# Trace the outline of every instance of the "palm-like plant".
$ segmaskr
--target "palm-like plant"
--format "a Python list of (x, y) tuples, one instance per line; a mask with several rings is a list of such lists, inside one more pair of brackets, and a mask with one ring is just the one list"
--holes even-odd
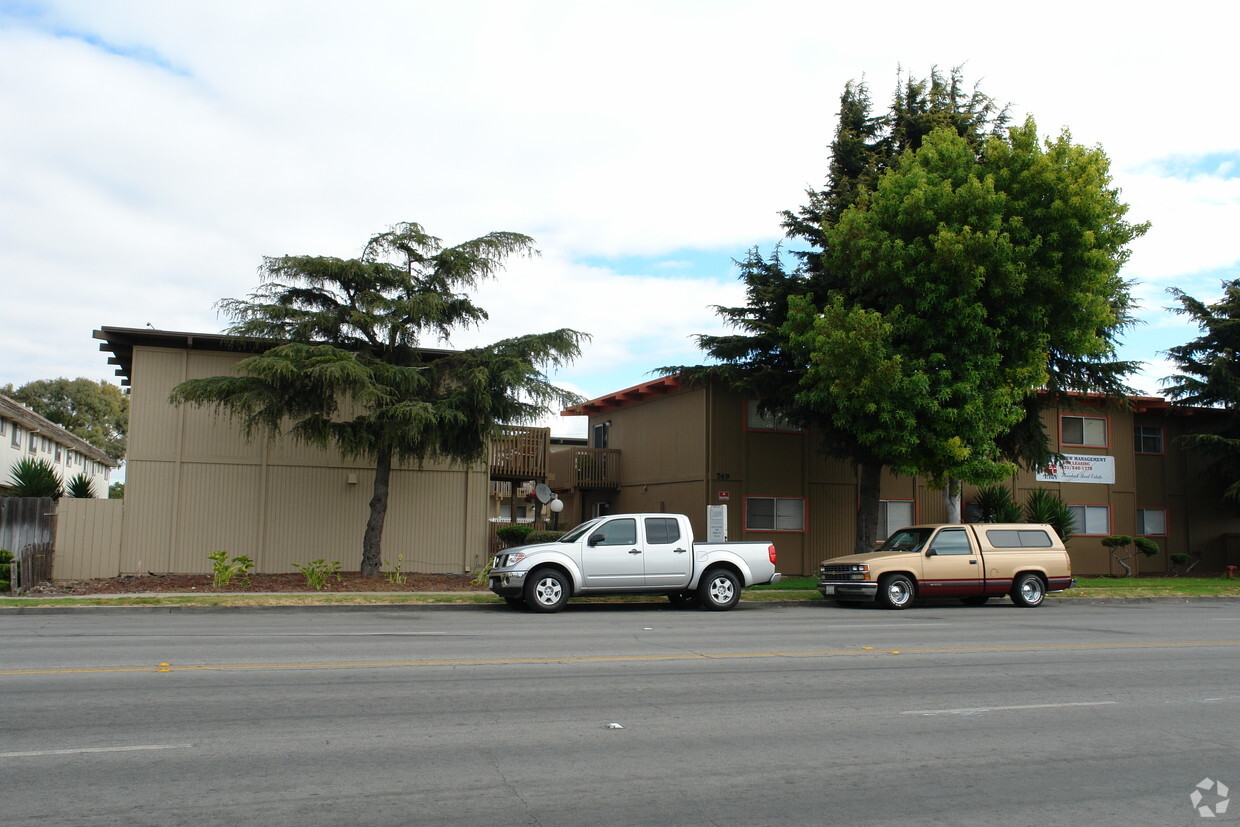
[(12, 466), (7, 487), (12, 495), (18, 497), (47, 497), (58, 501), (64, 494), (63, 483), (52, 465), (47, 460), (24, 458)]
[(1013, 499), (1010, 491), (1005, 485), (997, 484), (978, 489), (977, 501), (982, 522), (993, 523), (1008, 523), (1019, 522), (1023, 519), (1020, 507)]
[(91, 480), (83, 473), (80, 472), (73, 477), (69, 481), (66, 491), (67, 496), (73, 498), (94, 498), (95, 496)]
[(1066, 545), (1070, 536), (1076, 530), (1075, 519), (1070, 509), (1059, 495), (1047, 489), (1033, 489), (1027, 496), (1025, 506), (1026, 520), (1031, 523), (1046, 523), (1052, 526)]

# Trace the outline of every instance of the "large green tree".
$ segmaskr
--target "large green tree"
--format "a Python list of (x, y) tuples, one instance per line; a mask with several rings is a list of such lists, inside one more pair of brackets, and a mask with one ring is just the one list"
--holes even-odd
[[(831, 254), (832, 237), (845, 214), (873, 194), (886, 173), (894, 171), (936, 132), (955, 135), (974, 159), (981, 159), (987, 147), (998, 166), (995, 142), (1011, 147), (1008, 110), (976, 87), (967, 88), (958, 68), (946, 76), (934, 69), (926, 79), (901, 75), (887, 113), (874, 115), (867, 84), (850, 82), (843, 91), (826, 184), (821, 190), (808, 190), (805, 207), (783, 213), (783, 226), (794, 248), (795, 266), (786, 267), (778, 249), (765, 258), (756, 248), (737, 264), (748, 294), (746, 306), (716, 309), (735, 332), (697, 337), (715, 364), (680, 368), (691, 381), (717, 381), (759, 399), (764, 407), (821, 434), (825, 452), (855, 460), (860, 475), (856, 551), (872, 550), (877, 532), (881, 471), (892, 458), (881, 440), (859, 441), (849, 419), (821, 406), (826, 391), (804, 386), (810, 367), (805, 339), (792, 343), (788, 300), (799, 295), (802, 320), (815, 311), (842, 324), (872, 343), (896, 320), (883, 317), (882, 291), (859, 282), (857, 269)], [(1046, 245), (1041, 266), (1077, 267), (1073, 237), (1084, 239), (1091, 222), (1107, 224), (1096, 250), (1083, 253), (1089, 262), (1111, 254), (1112, 274), (1100, 293), (1110, 312), (1098, 316), (1104, 323), (1090, 332), (1045, 341), (1044, 390), (1052, 395), (1085, 390), (1121, 395), (1127, 390), (1123, 380), (1136, 366), (1114, 358), (1119, 333), (1132, 323), (1129, 287), (1117, 274), (1127, 254), (1123, 239), (1144, 230), (1123, 223), (1121, 213), (1090, 217), (1077, 228), (1069, 215), (1059, 225), (1060, 235), (1040, 238), (1041, 228), (1021, 228), (1012, 243)], [(1041, 422), (1042, 394), (1018, 395), (1021, 415), (1013, 421), (1010, 392), (986, 387), (984, 397), (970, 402), (959, 423), (974, 426), (972, 434), (942, 432), (926, 441), (936, 444), (940, 460), (955, 456), (963, 463), (956, 470), (978, 479), (990, 477), (998, 458), (1034, 468), (1052, 458), (1052, 448)], [(1098, 152), (1074, 180), (1060, 180), (1059, 194), (1070, 200), (1040, 202), (1038, 193), (1024, 190), (1022, 208), (1041, 218), (1070, 213), (1074, 198), (1093, 187), (1111, 193), (1104, 155)], [(1000, 457), (988, 443), (980, 456), (975, 447), (983, 426), (971, 418), (1002, 413), (1000, 434), (992, 436)], [(936, 382), (948, 381), (958, 402), (981, 378), (975, 370), (971, 376), (934, 376)], [(1091, 301), (1083, 312), (1069, 307), (1062, 331), (1083, 320), (1099, 306)], [(856, 385), (843, 382), (835, 392), (856, 397)], [(868, 354), (891, 369), (890, 352)], [(914, 446), (907, 446), (900, 467), (909, 468)], [(893, 422), (874, 421), (871, 428), (890, 432)], [(1037, 282), (1053, 293), (1059, 290), (1051, 277)], [(871, 415), (864, 400), (856, 401), (857, 413)], [(819, 380), (827, 378), (820, 363), (813, 372)], [(857, 368), (837, 359), (837, 368)], [(1000, 201), (1010, 197), (1002, 183)], [(1026, 174), (1013, 164), (1011, 175)], [(960, 217), (946, 216), (952, 226)]]
[(1222, 489), (1224, 498), (1240, 504), (1240, 279), (1222, 283), (1223, 297), (1212, 303), (1205, 303), (1176, 288), (1168, 290), (1178, 303), (1176, 312), (1189, 317), (1199, 328), (1201, 335), (1186, 344), (1171, 348), (1166, 352), (1179, 374), (1165, 380), (1166, 392), (1171, 399), (1188, 404), (1219, 409), (1227, 413), (1206, 427), (1180, 437), (1181, 443), (1206, 458)]
[(934, 68), (926, 79), (900, 73), (888, 111), (875, 115), (866, 83), (850, 81), (841, 93), (839, 118), (832, 142), (826, 183), (821, 190), (808, 189), (804, 207), (782, 213), (782, 226), (792, 244), (793, 267), (787, 266), (778, 249), (766, 257), (755, 248), (737, 263), (748, 296), (745, 306), (715, 308), (733, 333), (697, 336), (698, 343), (715, 364), (666, 369), (682, 372), (689, 381), (716, 381), (758, 399), (764, 408), (813, 429), (821, 436), (823, 452), (853, 460), (858, 467), (860, 494), (855, 547), (858, 552), (873, 549), (877, 530), (882, 459), (819, 413), (797, 399), (799, 380), (807, 366), (792, 353), (784, 328), (791, 296), (806, 296), (817, 306), (823, 306), (830, 291), (848, 287), (838, 274), (828, 268), (824, 259), (826, 231), (905, 154), (920, 147), (924, 137), (937, 127), (950, 127), (976, 147), (988, 136), (1003, 133), (1008, 110), (976, 87), (966, 88), (960, 68), (945, 76)]
[(986, 485), (1011, 472), (1002, 439), (1025, 418), (1025, 401), (1048, 382), (1054, 352), (1098, 364), (1114, 359), (1114, 331), (1126, 324), (1127, 286), (1118, 276), (1130, 240), (1144, 230), (1123, 220), (1127, 210), (1109, 184), (1108, 162), (1103, 152), (1074, 145), (1067, 133), (1043, 144), (1031, 119), (1002, 138), (993, 135), (976, 146), (950, 127), (931, 132), (917, 150), (910, 151), (824, 233), (824, 265), (838, 282), (820, 308), (808, 299), (796, 299), (785, 330), (795, 357), (806, 364), (796, 398), (899, 472), (926, 475), (943, 487), (956, 479)]
[(361, 572), (377, 576), (381, 566), (381, 541), (387, 508), (390, 474), (394, 463), (436, 460), (464, 463), (483, 459), (497, 425), (532, 421), (545, 413), (580, 400), (549, 382), (546, 371), (576, 358), (585, 335), (569, 328), (506, 339), (486, 346), (454, 351), (426, 349), (424, 339), (447, 341), (452, 333), (485, 320), (488, 314), (463, 292), (496, 275), (507, 257), (534, 252), (532, 238), (511, 232), (497, 232), (448, 248), (416, 223), (403, 223), (371, 238), (358, 259), (288, 255), (263, 260), (260, 285), (247, 299), (225, 299), (218, 305), (232, 321), (226, 332), (272, 346), (238, 363), (237, 375), (190, 380), (173, 389), (173, 403), (211, 406), (236, 416), (247, 436), (285, 433), (297, 441), (337, 448), (346, 456), (375, 462), (374, 489), (362, 543)]
[(36, 380), (14, 388), (11, 384), (0, 388), (0, 393), (26, 405), (37, 413), (105, 452), (114, 459), (121, 460), (125, 457), (129, 411), (129, 399), (118, 386), (105, 382), (98, 382), (85, 378), (59, 378), (47, 380)]

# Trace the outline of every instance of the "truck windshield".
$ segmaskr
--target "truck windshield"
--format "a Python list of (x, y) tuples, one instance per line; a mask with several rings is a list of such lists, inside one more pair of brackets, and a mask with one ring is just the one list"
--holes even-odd
[(589, 531), (601, 521), (597, 518), (581, 524), (564, 535), (559, 540), (559, 542), (567, 543), (574, 542)]
[(915, 552), (921, 549), (932, 533), (934, 529), (924, 528), (906, 528), (898, 531), (893, 534), (880, 546), (879, 551), (897, 551), (901, 552), (910, 551)]

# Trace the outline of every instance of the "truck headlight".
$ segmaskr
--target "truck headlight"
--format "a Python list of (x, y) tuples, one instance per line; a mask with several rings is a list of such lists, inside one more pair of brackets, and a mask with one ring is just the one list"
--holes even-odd
[(502, 567), (506, 568), (514, 566), (525, 558), (525, 553), (521, 552), (517, 552), (501, 556), (505, 560)]

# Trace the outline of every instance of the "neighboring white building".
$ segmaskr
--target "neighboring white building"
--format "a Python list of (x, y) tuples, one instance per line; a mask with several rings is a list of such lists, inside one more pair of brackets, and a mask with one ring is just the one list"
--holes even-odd
[(46, 460), (56, 470), (66, 487), (71, 479), (81, 473), (90, 479), (94, 497), (107, 498), (111, 471), (119, 465), (105, 453), (23, 405), (0, 394), (0, 486), (8, 483), (14, 466), (23, 458)]

